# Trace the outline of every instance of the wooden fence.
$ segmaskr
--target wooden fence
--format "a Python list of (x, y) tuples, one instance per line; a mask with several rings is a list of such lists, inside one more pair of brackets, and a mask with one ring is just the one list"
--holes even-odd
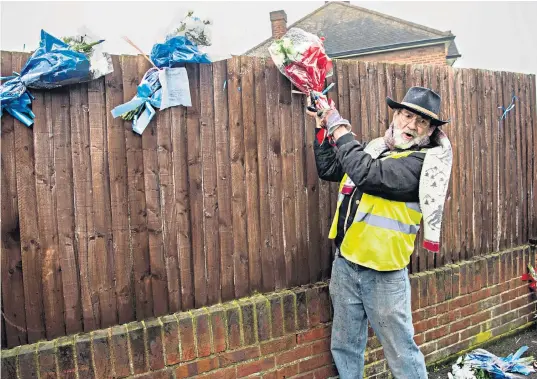
[[(193, 107), (174, 107), (158, 113), (141, 137), (131, 132), (131, 124), (111, 117), (113, 107), (131, 99), (149, 64), (141, 57), (113, 56), (114, 73), (94, 82), (48, 91), (33, 91), (34, 128), (27, 128), (6, 114), (2, 118), (2, 346), (12, 346), (211, 304), (249, 295), (323, 280), (329, 277), (332, 255), (328, 231), (335, 204), (337, 185), (318, 181), (312, 149), (314, 122), (304, 114), (304, 96), (291, 94), (291, 86), (271, 62), (242, 56), (208, 65), (188, 65)], [(442, 234), (443, 247), (440, 255), (428, 254), (419, 245), (410, 263), (411, 272), (423, 271), (475, 256), (527, 243), (529, 237), (537, 236), (536, 155), (537, 146), (535, 76), (436, 66), (398, 65), (337, 61), (333, 78), (337, 87), (331, 94), (342, 114), (349, 118), (359, 139), (368, 140), (384, 133), (391, 116), (384, 100), (387, 95), (401, 100), (410, 85), (429, 86), (442, 95), (443, 116), (453, 121), (444, 128), (454, 147), (454, 163)], [(22, 68), (28, 54), (1, 52), (2, 77)], [(518, 97), (514, 108), (501, 122), (499, 106), (510, 104), (513, 93)]]

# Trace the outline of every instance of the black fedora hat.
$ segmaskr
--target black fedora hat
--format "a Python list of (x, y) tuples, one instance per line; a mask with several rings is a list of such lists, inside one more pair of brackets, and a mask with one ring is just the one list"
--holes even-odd
[(414, 113), (416, 113), (426, 118), (431, 120), (431, 125), (436, 126), (440, 126), (449, 122), (451, 120), (443, 120), (439, 119), (439, 115), (441, 102), (441, 99), (439, 95), (430, 89), (422, 87), (411, 87), (406, 94), (401, 103), (395, 101), (389, 97), (385, 98), (389, 107), (393, 109), (399, 109), (404, 108)]

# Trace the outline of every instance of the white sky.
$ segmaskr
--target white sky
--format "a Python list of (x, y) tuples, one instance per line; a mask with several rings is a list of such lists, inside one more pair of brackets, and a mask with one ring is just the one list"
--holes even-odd
[[(238, 55), (269, 37), (271, 33), (269, 17), (269, 11), (284, 9), (287, 13), (289, 25), (315, 9), (323, 5), (324, 1), (209, 2), (205, 1), (175, 2), (14, 2), (2, 1), (0, 6), (1, 14), (1, 29), (0, 46), (1, 50), (30, 51), (38, 45), (41, 28), (58, 37), (75, 34), (78, 27), (85, 25), (95, 34), (105, 39), (105, 50), (112, 53), (136, 54), (135, 50), (120, 38), (125, 34), (145, 51), (149, 51), (154, 43), (159, 42), (173, 22), (180, 19), (188, 8), (213, 19), (213, 45), (207, 50), (214, 59), (227, 57), (231, 54)], [(455, 66), (530, 73), (537, 74), (537, 2), (432, 2), (380, 1), (374, 2), (352, 1), (351, 3), (443, 31), (450, 30), (456, 35), (456, 42), (463, 56)]]

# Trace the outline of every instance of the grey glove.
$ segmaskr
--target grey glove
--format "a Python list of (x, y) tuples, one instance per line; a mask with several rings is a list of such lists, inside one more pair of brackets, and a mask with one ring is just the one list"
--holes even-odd
[(323, 114), (321, 123), (322, 127), (326, 128), (329, 136), (332, 136), (335, 130), (342, 126), (346, 126), (349, 131), (351, 126), (348, 120), (342, 118), (338, 111), (335, 109), (330, 109)]

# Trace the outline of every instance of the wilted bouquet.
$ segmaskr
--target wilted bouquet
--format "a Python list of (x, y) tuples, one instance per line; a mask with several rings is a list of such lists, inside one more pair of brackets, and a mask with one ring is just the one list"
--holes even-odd
[[(29, 107), (33, 98), (27, 88), (49, 89), (92, 80), (114, 71), (109, 56), (101, 52), (97, 54), (96, 47), (104, 40), (98, 40), (81, 45), (71, 45), (41, 30), (40, 46), (30, 57), (19, 74), (15, 73), (12, 77), (5, 78), (6, 82), (0, 86), (1, 115), (4, 110), (9, 113), (27, 126), (32, 126), (35, 116)], [(88, 51), (92, 54), (83, 52), (79, 50)]]
[(89, 58), (92, 54), (94, 46), (95, 46), (105, 41), (104, 40), (92, 41), (86, 36), (71, 36), (67, 37), (63, 37), (62, 40), (67, 44), (68, 44), (70, 49), (84, 54)]
[(464, 358), (460, 357), (452, 367), (452, 373), (448, 373), (449, 379), (486, 379), (490, 378), (497, 379), (502, 379), (517, 378), (522, 376), (516, 374), (528, 375), (535, 372), (532, 366), (534, 360), (534, 356), (522, 357), (522, 355), (528, 350), (528, 346), (524, 346), (519, 349), (514, 354), (510, 354), (506, 357), (499, 357), (483, 349), (477, 349), (466, 355)]
[(210, 31), (209, 27), (213, 23), (209, 20), (203, 20), (193, 15), (193, 11), (189, 11), (178, 28), (168, 35), (163, 43), (156, 43), (152, 48), (149, 60), (153, 63), (154, 67), (147, 71), (137, 89), (137, 94), (132, 100), (113, 109), (112, 113), (113, 117), (120, 117), (126, 121), (132, 121), (132, 129), (141, 135), (157, 111), (154, 109), (164, 109), (171, 106), (181, 105), (190, 106), (191, 102), (189, 94), (177, 97), (171, 94), (174, 90), (181, 86), (188, 86), (188, 78), (184, 67), (184, 63), (210, 63), (209, 57), (199, 50), (198, 44), (206, 46), (210, 44)]
[(177, 36), (184, 36), (198, 46), (210, 46), (212, 43), (210, 25), (212, 25), (212, 20), (208, 19), (202, 19), (194, 15), (194, 11), (189, 10), (183, 20), (180, 21), (179, 27), (172, 32), (168, 37), (171, 38)]

